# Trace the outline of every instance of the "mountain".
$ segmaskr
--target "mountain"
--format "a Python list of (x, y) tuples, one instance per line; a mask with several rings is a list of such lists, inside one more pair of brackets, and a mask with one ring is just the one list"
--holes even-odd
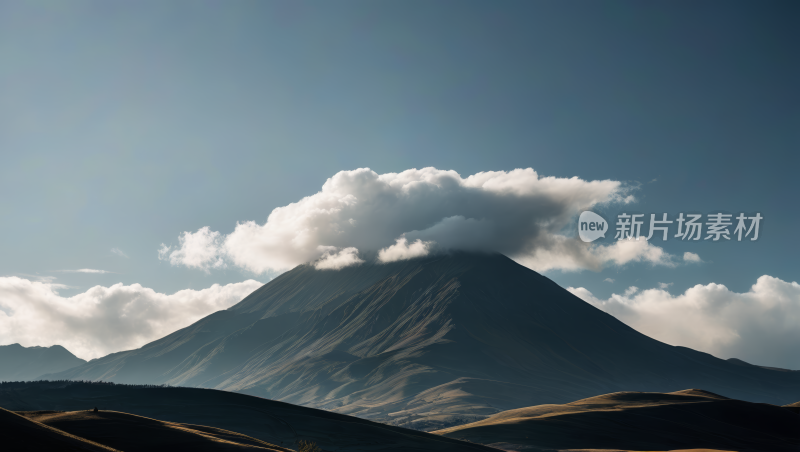
[(56, 345), (49, 347), (24, 347), (19, 344), (0, 346), (0, 381), (10, 381), (33, 380), (47, 373), (60, 372), (86, 363), (86, 361), (75, 356), (62, 346)]
[(542, 405), (501, 412), (481, 421), (434, 432), (445, 436), (489, 445), (507, 450), (576, 449), (615, 449), (648, 450), (681, 449), (713, 449), (742, 451), (795, 452), (800, 448), (800, 415), (776, 405), (752, 403), (727, 398), (708, 392), (694, 389), (668, 393), (619, 392), (590, 398), (562, 405)]
[[(150, 387), (104, 383), (36, 381), (0, 384), (0, 405), (67, 432), (127, 451), (161, 447), (176, 442), (192, 442), (193, 446), (172, 447), (164, 450), (208, 450), (198, 447), (203, 440), (195, 436), (200, 434), (251, 446), (257, 441), (269, 443), (272, 449), (295, 449), (299, 440), (314, 442), (326, 451), (373, 452), (497, 452), (494, 449), (428, 433), (386, 425), (358, 418), (237, 393), (200, 388)], [(99, 411), (96, 416), (85, 411), (96, 407)], [(54, 413), (55, 409), (72, 413)]]
[(430, 431), (486, 417), (508, 409), (548, 403), (564, 403), (596, 395), (620, 391), (670, 392), (697, 386), (732, 398), (780, 405), (800, 400), (800, 372), (777, 370), (722, 360), (687, 348), (667, 345), (644, 335), (576, 297), (547, 278), (499, 254), (456, 253), (388, 264), (365, 264), (336, 271), (315, 269), (312, 265), (302, 265), (274, 279), (228, 310), (216, 312), (192, 325), (135, 350), (116, 353), (69, 370), (42, 378), (165, 384), (213, 388), (244, 393)]

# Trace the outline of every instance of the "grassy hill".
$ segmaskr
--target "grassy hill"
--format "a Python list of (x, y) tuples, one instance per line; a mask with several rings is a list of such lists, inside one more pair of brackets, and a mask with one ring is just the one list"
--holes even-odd
[(693, 389), (668, 393), (619, 392), (585, 399), (562, 405), (541, 405), (505, 411), (480, 421), (434, 432), (446, 437), (467, 440), (510, 450), (565, 449), (590, 449), (656, 450), (701, 448), (742, 451), (784, 452), (797, 451), (800, 446), (800, 415), (786, 408), (768, 404), (752, 403), (727, 398), (705, 391)]
[[(129, 442), (102, 439), (121, 421), (123, 438), (145, 439), (150, 433), (163, 436), (165, 445), (186, 439), (197, 442), (206, 441), (195, 436), (212, 436), (217, 439), (258, 447), (261, 441), (278, 450), (295, 448), (299, 439), (315, 442), (326, 451), (439, 452), (489, 452), (493, 449), (431, 434), (381, 424), (349, 416), (246, 395), (210, 389), (136, 386), (105, 383), (57, 382), (0, 383), (0, 407), (25, 413), (30, 418), (102, 443), (121, 447), (126, 451), (132, 450)], [(109, 426), (100, 428), (98, 437), (90, 431), (101, 425)], [(99, 414), (87, 412), (95, 407), (99, 409)], [(52, 413), (62, 411), (73, 413)]]

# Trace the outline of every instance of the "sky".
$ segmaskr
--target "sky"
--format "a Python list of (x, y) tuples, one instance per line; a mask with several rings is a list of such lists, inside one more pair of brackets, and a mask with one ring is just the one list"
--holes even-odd
[[(0, 344), (63, 345), (85, 359), (139, 346), (235, 302), (290, 267), (310, 260), (329, 270), (372, 260), (403, 259), (449, 249), (499, 250), (656, 339), (758, 364), (800, 369), (800, 356), (792, 351), (800, 321), (796, 172), (800, 161), (800, 64), (796, 49), (800, 8), (791, 2), (509, 1), (505, 2), (435, 1), (253, 2), (0, 2), (0, 234)], [(680, 241), (673, 223), (669, 239), (618, 243), (613, 237), (618, 214), (644, 214), (646, 231), (651, 213), (675, 220), (680, 213), (707, 214), (761, 215), (758, 240)], [(613, 230), (591, 245), (577, 240), (577, 215), (585, 209), (601, 214)], [(114, 327), (93, 330), (101, 321)]]

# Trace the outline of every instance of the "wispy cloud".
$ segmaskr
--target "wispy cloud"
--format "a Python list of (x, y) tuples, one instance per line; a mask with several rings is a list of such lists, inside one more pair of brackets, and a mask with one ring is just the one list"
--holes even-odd
[(118, 248), (112, 248), (111, 251), (114, 254), (121, 257), (125, 258), (129, 258), (129, 256), (120, 249)]
[(35, 282), (39, 282), (48, 284), (56, 288), (66, 288), (69, 286), (53, 283), (58, 277), (44, 275), (32, 274), (18, 273), (15, 275), (20, 276)]
[(605, 277), (604, 282), (614, 283), (615, 281), (614, 279), (610, 278), (606, 278)]
[(663, 290), (665, 290), (674, 284), (672, 282), (668, 283), (659, 282), (658, 285), (659, 288)]
[(624, 296), (629, 296), (634, 294), (639, 291), (638, 287), (634, 286), (631, 286), (624, 292)]
[(78, 273), (99, 274), (103, 274), (112, 273), (112, 272), (104, 270), (92, 269), (78, 269), (76, 270), (59, 270), (59, 272), (70, 273)]

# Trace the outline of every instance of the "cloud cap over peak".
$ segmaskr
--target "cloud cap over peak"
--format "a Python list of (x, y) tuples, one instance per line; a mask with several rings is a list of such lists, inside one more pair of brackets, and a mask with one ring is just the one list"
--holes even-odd
[[(588, 181), (578, 178), (541, 177), (533, 168), (482, 172), (464, 178), (456, 172), (429, 167), (394, 173), (379, 174), (367, 168), (339, 172), (325, 182), (319, 192), (283, 207), (274, 208), (264, 225), (251, 220), (238, 223), (233, 232), (225, 236), (204, 227), (194, 233), (181, 233), (181, 247), (168, 253), (171, 264), (207, 269), (227, 262), (257, 274), (270, 271), (283, 271), (303, 263), (316, 261), (319, 268), (335, 269), (363, 262), (359, 252), (377, 252), (380, 262), (417, 257), (439, 250), (491, 251), (503, 253), (536, 270), (600, 268), (606, 262), (618, 265), (633, 261), (643, 261), (655, 264), (671, 264), (672, 258), (660, 248), (646, 243), (631, 245), (587, 245), (560, 233), (581, 210), (608, 203), (625, 203), (633, 200), (630, 187), (614, 180)], [(162, 248), (162, 256), (166, 258), (168, 251)], [(202, 259), (183, 259), (195, 255)]]

